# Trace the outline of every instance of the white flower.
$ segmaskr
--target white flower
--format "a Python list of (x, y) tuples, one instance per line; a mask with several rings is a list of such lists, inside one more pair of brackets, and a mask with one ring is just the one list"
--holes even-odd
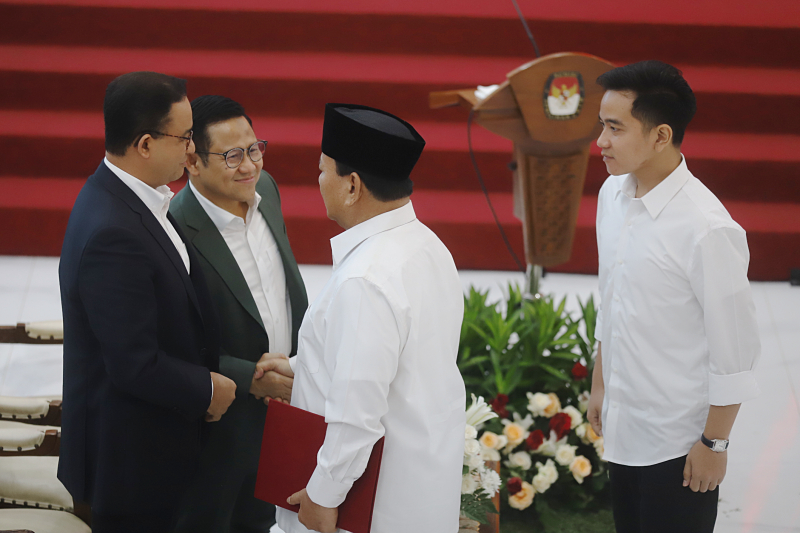
[(606, 461), (603, 456), (604, 454), (604, 441), (603, 437), (598, 437), (598, 438), (593, 444), (600, 460), (605, 461)]
[(584, 423), (584, 424), (579, 425), (575, 430), (576, 435), (580, 438), (582, 442), (588, 444), (588, 441), (584, 440), (586, 435), (586, 430), (589, 425), (588, 423)]
[(465, 427), (465, 439), (473, 439), (477, 438), (478, 433), (474, 426), (467, 424)]
[(542, 476), (543, 480), (547, 481), (550, 485), (556, 482), (558, 478), (558, 471), (556, 466), (552, 459), (548, 459), (545, 464), (540, 463), (542, 462), (537, 462), (536, 465), (538, 471), (537, 476)]
[(587, 410), (590, 397), (590, 391), (583, 391), (578, 397), (578, 401), (579, 409), (584, 414)]
[(500, 452), (492, 448), (489, 448), (482, 445), (480, 454), (483, 459), (487, 461), (500, 461), (501, 457)]
[(523, 470), (529, 470), (532, 465), (532, 461), (529, 454), (523, 451), (519, 451), (510, 455), (506, 464), (511, 468), (519, 468)]
[(563, 466), (569, 466), (575, 458), (575, 451), (578, 447), (565, 444), (563, 444), (556, 449), (555, 459), (557, 463)]
[(532, 416), (529, 414), (522, 418), (518, 413), (514, 412), (512, 415), (512, 420), (510, 421), (507, 419), (503, 419), (502, 422), (505, 425), (512, 423), (519, 425), (523, 430), (527, 431), (534, 421)]
[(523, 481), (521, 490), (513, 495), (509, 495), (508, 503), (511, 507), (519, 510), (523, 510), (530, 506), (533, 500), (535, 493), (535, 489), (530, 483)]
[(499, 450), (503, 448), (508, 445), (508, 438), (504, 435), (499, 435), (498, 438), (498, 442), (495, 447), (496, 450)]
[(501, 448), (498, 446), (499, 440), (499, 436), (491, 431), (485, 431), (481, 436), (479, 440), (482, 445), (487, 448), (497, 449)]
[(537, 493), (543, 493), (550, 488), (552, 484), (548, 478), (548, 477), (542, 474), (538, 474), (532, 478), (532, 484)]
[(475, 439), (469, 439), (465, 441), (465, 452), (464, 450), (465, 455), (474, 455), (479, 454), (480, 450), (480, 443)]
[(468, 473), (464, 475), (463, 474), (462, 479), (461, 494), (473, 494), (479, 485), (478, 481), (472, 473)]
[(480, 453), (473, 455), (464, 455), (464, 464), (468, 466), (470, 470), (473, 470), (482, 466), (483, 466), (483, 457)]
[(571, 406), (567, 406), (562, 409), (562, 412), (568, 414), (571, 419), (571, 428), (569, 429), (574, 429), (583, 423), (583, 417), (581, 413), (575, 407)]
[(490, 469), (483, 469), (480, 474), (480, 482), (482, 490), (490, 497), (494, 497), (501, 485), (501, 479), (498, 473)]
[(555, 432), (551, 431), (548, 439), (544, 440), (542, 444), (536, 451), (537, 454), (539, 454), (551, 457), (555, 455), (559, 445), (566, 443), (567, 437), (563, 437), (560, 442), (557, 440)]
[(492, 411), (491, 407), (487, 405), (483, 397), (477, 397), (472, 393), (472, 403), (466, 412), (466, 420), (467, 424), (477, 427), (487, 421), (498, 416), (497, 414)]
[(544, 411), (551, 403), (550, 397), (546, 394), (537, 392), (536, 394), (528, 392), (527, 395), (529, 401), (527, 409), (535, 416), (544, 416)]
[(579, 484), (583, 483), (584, 478), (591, 474), (592, 469), (590, 461), (585, 456), (578, 456), (570, 463), (569, 468), (574, 478)]

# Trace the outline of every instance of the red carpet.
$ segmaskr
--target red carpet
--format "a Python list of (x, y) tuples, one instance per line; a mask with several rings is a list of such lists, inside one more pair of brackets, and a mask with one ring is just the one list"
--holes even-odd
[[(384, 108), (412, 121), (429, 143), (414, 174), (417, 213), (447, 242), (460, 268), (514, 268), (477, 184), (467, 153), (465, 113), (458, 109), (428, 110), (429, 91), (501, 82), (507, 72), (532, 58), (531, 49), (510, 1), (446, 0), (346, 0), (334, 2), (315, 0), (194, 0), (53, 0), (0, 2), (0, 153), (6, 155), (0, 175), (0, 254), (58, 254), (70, 207), (85, 177), (95, 169), (103, 155), (102, 100), (106, 84), (120, 73), (146, 68), (188, 78), (190, 97), (208, 93), (225, 94), (242, 102), (254, 118), (257, 135), (270, 140), (265, 166), (280, 183), (289, 233), (300, 262), (330, 263), (328, 238), (339, 230), (325, 217), (316, 187), (322, 108), (327, 101), (355, 102)], [(755, 4), (719, 0), (534, 2), (519, 2), (544, 53), (569, 50), (590, 52), (620, 64), (649, 57), (679, 65), (697, 94), (699, 110), (683, 145), (690, 169), (716, 193), (749, 234), (752, 279), (787, 280), (789, 268), (800, 268), (800, 54), (800, 11), (795, 0), (769, 0)], [(511, 216), (510, 178), (510, 143), (475, 127), (473, 133), (478, 160), (506, 231), (521, 254), (521, 225)], [(607, 174), (595, 150), (590, 165), (572, 260), (555, 270), (590, 273), (596, 271), (593, 218), (595, 196)], [(31, 147), (46, 145), (48, 157), (38, 157)]]

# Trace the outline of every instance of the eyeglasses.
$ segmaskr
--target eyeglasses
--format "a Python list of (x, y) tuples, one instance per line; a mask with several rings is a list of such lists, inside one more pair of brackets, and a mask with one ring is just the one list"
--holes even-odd
[(187, 151), (193, 137), (193, 132), (194, 131), (190, 130), (188, 136), (179, 136), (165, 133), (156, 131), (146, 131), (141, 133), (135, 144), (138, 144), (138, 140), (144, 135), (146, 134), (167, 136), (180, 139), (186, 141), (186, 147)]
[[(227, 167), (233, 169), (237, 168), (243, 162), (245, 151), (244, 149), (236, 147), (238, 148), (233, 148), (223, 153), (196, 151), (195, 153), (203, 154), (220, 155), (224, 157)], [(259, 140), (246, 149), (248, 156), (254, 164), (262, 159), (266, 149), (267, 141)]]

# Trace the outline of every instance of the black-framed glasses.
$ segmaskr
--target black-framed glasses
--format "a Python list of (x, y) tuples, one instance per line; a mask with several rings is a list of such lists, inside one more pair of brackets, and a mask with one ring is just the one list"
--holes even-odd
[(193, 130), (190, 130), (188, 136), (179, 136), (165, 133), (157, 131), (148, 131), (142, 132), (137, 140), (137, 145), (140, 138), (146, 134), (167, 136), (184, 140), (186, 143), (186, 149), (188, 149), (193, 137)]
[(195, 153), (203, 154), (220, 155), (224, 157), (227, 167), (233, 169), (237, 168), (243, 161), (245, 152), (247, 152), (248, 156), (254, 163), (262, 160), (264, 154), (266, 149), (267, 141), (263, 140), (258, 140), (247, 148), (247, 150), (240, 148), (233, 148), (223, 153), (208, 152), (202, 151), (196, 151)]

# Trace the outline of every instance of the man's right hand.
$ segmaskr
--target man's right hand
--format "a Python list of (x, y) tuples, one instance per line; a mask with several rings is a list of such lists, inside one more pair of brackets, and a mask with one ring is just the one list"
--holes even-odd
[(213, 385), (213, 392), (211, 402), (204, 420), (210, 422), (218, 421), (227, 410), (235, 398), (236, 385), (234, 381), (218, 373), (212, 372), (210, 373)]

